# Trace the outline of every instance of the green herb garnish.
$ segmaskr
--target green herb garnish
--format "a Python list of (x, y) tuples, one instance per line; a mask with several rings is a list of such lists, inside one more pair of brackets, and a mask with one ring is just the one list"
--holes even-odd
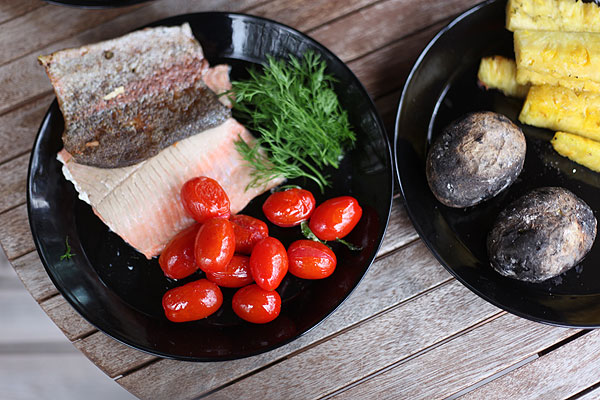
[(290, 179), (305, 177), (317, 183), (322, 192), (329, 183), (329, 177), (321, 171), (326, 167), (338, 168), (345, 149), (354, 146), (355, 135), (350, 128), (347, 113), (343, 110), (333, 89), (334, 78), (325, 73), (326, 64), (319, 56), (312, 52), (306, 52), (301, 60), (293, 57), (287, 62), (268, 56), (268, 62), (261, 72), (254, 69), (249, 70), (250, 78), (245, 81), (236, 81), (232, 83), (232, 92), (235, 96), (233, 109), (239, 112), (239, 117), (246, 126), (260, 135), (256, 146), (251, 147), (242, 140), (236, 141), (236, 148), (245, 160), (254, 167), (253, 178), (249, 186), (259, 186), (276, 177), (283, 177)]
[(75, 253), (71, 253), (71, 247), (69, 244), (68, 239), (68, 235), (65, 240), (66, 250), (64, 254), (60, 256), (60, 260), (62, 261), (66, 259), (71, 259), (71, 257), (75, 255)]

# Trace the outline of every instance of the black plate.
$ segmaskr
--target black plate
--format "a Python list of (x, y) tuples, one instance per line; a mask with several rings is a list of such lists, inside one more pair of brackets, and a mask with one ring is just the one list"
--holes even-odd
[(504, 29), (506, 1), (488, 1), (477, 6), (461, 15), (440, 32), (425, 49), (413, 68), (403, 92), (398, 111), (395, 136), (395, 159), (398, 177), (409, 215), (421, 237), (443, 266), (467, 287), (491, 303), (512, 313), (532, 320), (561, 326), (588, 327), (600, 327), (600, 249), (597, 242), (582, 263), (561, 275), (545, 282), (536, 284), (522, 282), (501, 276), (489, 266), (485, 243), (486, 236), (495, 218), (508, 203), (534, 188), (544, 186), (562, 186), (572, 191), (589, 204), (596, 214), (600, 207), (600, 175), (558, 155), (549, 143), (554, 132), (519, 124), (527, 139), (527, 153), (523, 171), (515, 183), (495, 198), (476, 206), (465, 209), (454, 209), (444, 206), (436, 200), (428, 187), (425, 175), (425, 159), (429, 144), (449, 122), (471, 111), (490, 110), (504, 114), (516, 123), (523, 101), (506, 97), (496, 90), (486, 91), (477, 86), (477, 71), (481, 57), (498, 54), (514, 58), (512, 33)]
[[(354, 195), (363, 207), (363, 217), (348, 239), (364, 247), (362, 251), (352, 252), (340, 247), (334, 248), (338, 257), (338, 266), (333, 275), (326, 279), (317, 281), (300, 280), (288, 274), (278, 289), (283, 299), (282, 312), (277, 319), (267, 325), (257, 325), (244, 322), (233, 313), (230, 306), (233, 290), (224, 290), (224, 304), (217, 313), (202, 321), (179, 324), (169, 322), (163, 315), (160, 299), (166, 290), (182, 283), (170, 281), (163, 276), (156, 259), (149, 261), (126, 244), (98, 219), (87, 204), (79, 200), (73, 186), (62, 177), (60, 165), (55, 159), (57, 151), (62, 147), (63, 118), (55, 100), (44, 119), (32, 152), (28, 181), (28, 209), (31, 228), (40, 257), (51, 279), (70, 304), (94, 326), (120, 341), (142, 350), (161, 356), (198, 361), (232, 359), (259, 353), (283, 345), (315, 326), (337, 308), (359, 282), (372, 262), (385, 232), (391, 206), (394, 177), (392, 171), (391, 152), (385, 131), (373, 103), (358, 80), (342, 62), (324, 47), (297, 31), (272, 21), (245, 15), (221, 13), (201, 13), (175, 17), (156, 22), (152, 25), (177, 25), (188, 21), (212, 65), (224, 62), (232, 65), (232, 79), (244, 77), (248, 66), (264, 62), (266, 53), (282, 58), (290, 54), (298, 56), (310, 49), (319, 53), (328, 65), (328, 71), (338, 79), (336, 90), (358, 136), (357, 147), (346, 155), (339, 170), (331, 171), (333, 186), (322, 196), (314, 186), (304, 185), (312, 190), (318, 201), (344, 194)], [(299, 228), (284, 229), (269, 225), (271, 235), (278, 238), (286, 245), (301, 237)], [(268, 194), (264, 194), (251, 202), (243, 212), (264, 219), (260, 208)], [(68, 261), (59, 261), (65, 250), (66, 236), (76, 255)], [(197, 275), (183, 281), (199, 279)]]
[(144, 2), (151, 1), (149, 0), (44, 0), (47, 2), (53, 4), (70, 6), (74, 7), (89, 8), (104, 8), (123, 7), (132, 5)]

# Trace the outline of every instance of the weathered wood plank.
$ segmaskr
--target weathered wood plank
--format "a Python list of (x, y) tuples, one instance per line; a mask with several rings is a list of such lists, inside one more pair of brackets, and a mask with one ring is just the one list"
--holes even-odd
[(374, 99), (391, 92), (401, 91), (414, 63), (427, 44), (450, 20), (445, 20), (406, 38), (396, 41), (373, 52), (352, 61), (348, 65), (357, 76)]
[(29, 227), (26, 206), (23, 204), (4, 213), (0, 214), (0, 226), (2, 226), (2, 230), (0, 230), (0, 242), (9, 260), (13, 259), (32, 251), (35, 248)]
[(69, 340), (73, 341), (96, 331), (96, 329), (81, 317), (69, 303), (59, 294), (40, 303), (41, 306), (47, 314), (61, 330)]
[(388, 227), (380, 248), (376, 257), (380, 257), (405, 245), (419, 238), (418, 235), (409, 219), (405, 209), (401, 203), (400, 197), (396, 197), (393, 201)]
[[(394, 309), (342, 333), (335, 337), (287, 359), (221, 390), (208, 398), (227, 398), (258, 397), (262, 399), (299, 398), (318, 398), (353, 382), (361, 377), (370, 375), (392, 364), (396, 363), (497, 314), (501, 311), (470, 292), (457, 281), (452, 281)], [(286, 376), (286, 385), (281, 385), (281, 376)], [(306, 366), (311, 366), (308, 380)]]
[[(51, 44), (69, 37), (110, 20), (125, 12), (131, 12), (140, 6), (135, 6), (124, 9), (104, 9), (91, 13), (87, 10), (78, 8), (55, 5), (47, 5), (0, 25), (0, 35), (3, 39), (3, 50), (0, 54), (0, 65), (38, 50)], [(57, 21), (61, 21), (59, 30), (57, 26)]]
[(248, 13), (275, 20), (282, 23), (293, 27), (301, 31), (309, 31), (334, 19), (364, 7), (372, 3), (372, 0), (347, 0), (342, 2), (338, 1), (324, 0), (312, 0), (310, 3), (303, 0), (277, 0), (254, 7), (248, 10)]
[(600, 354), (597, 350), (600, 346), (600, 330), (594, 330), (515, 370), (469, 393), (461, 398), (465, 400), (486, 399), (490, 400), (497, 399), (518, 398), (522, 400), (535, 399), (567, 399), (600, 381)]
[(588, 392), (584, 394), (579, 397), (577, 397), (577, 400), (596, 400), (600, 399), (600, 388), (598, 388), (596, 387), (595, 389)]
[(41, 7), (45, 4), (41, 1), (37, 0), (18, 0), (16, 1), (4, 1), (0, 2), (0, 23), (7, 21), (20, 16)]
[(0, 116), (0, 163), (4, 162), (28, 151), (32, 149), (33, 143), (39, 127), (46, 112), (54, 97), (53, 95), (46, 95), (24, 106), (4, 115)]
[[(359, 285), (347, 300), (327, 319), (319, 325), (296, 340), (275, 350), (257, 356), (220, 363), (184, 363), (168, 360), (162, 360), (117, 380), (126, 388), (140, 398), (190, 398), (227, 384), (260, 368), (308, 347), (362, 321), (394, 306), (450, 279), (449, 275), (439, 264), (421, 242), (417, 241), (398, 251), (375, 262)], [(158, 387), (152, 383), (159, 379), (162, 384)], [(399, 284), (389, 284), (395, 281)]]
[(157, 359), (157, 357), (134, 349), (118, 342), (101, 332), (97, 332), (76, 342), (72, 343), (97, 366), (105, 373), (112, 378), (116, 377), (128, 371), (141, 366), (153, 360)]
[(406, 0), (386, 0), (362, 9), (357, 12), (318, 28), (310, 32), (313, 37), (331, 50), (344, 60), (349, 61), (417, 31), (423, 28), (444, 20), (478, 3), (478, 0), (453, 0), (433, 2), (429, 2)]
[(243, 11), (253, 5), (259, 4), (261, 0), (242, 0), (234, 2), (223, 0), (206, 0), (199, 2), (191, 2), (187, 0), (163, 0), (148, 3), (136, 11), (124, 14), (100, 25), (67, 38), (50, 44), (0, 67), (0, 85), (3, 89), (0, 93), (0, 114), (12, 109), (34, 98), (51, 91), (51, 85), (42, 67), (38, 66), (37, 55), (46, 54), (69, 47), (75, 47), (119, 36), (128, 32), (135, 28), (166, 17), (179, 14), (219, 9), (225, 11)]
[(29, 155), (25, 154), (12, 160), (11, 161), (0, 165), (0, 187), (3, 193), (0, 197), (0, 213), (1, 213), (20, 204), (23, 204), (26, 200), (26, 187), (27, 171), (29, 159)]
[(48, 276), (36, 251), (33, 251), (11, 261), (14, 269), (30, 294), (35, 300), (39, 302), (52, 296), (58, 294), (58, 291)]
[(350, 387), (336, 394), (333, 398), (400, 398), (421, 399), (444, 398), (460, 391), (531, 356), (576, 333), (579, 330), (553, 327), (529, 321), (510, 314), (506, 314), (434, 349), (419, 356), (390, 367), (355, 386)]
[[(394, 153), (393, 144), (394, 144), (395, 122), (397, 111), (397, 109), (401, 93), (400, 91), (395, 91), (376, 100), (375, 103), (377, 109), (386, 130), (390, 146), (392, 146), (392, 154)], [(395, 192), (399, 191), (399, 187), (395, 187)]]

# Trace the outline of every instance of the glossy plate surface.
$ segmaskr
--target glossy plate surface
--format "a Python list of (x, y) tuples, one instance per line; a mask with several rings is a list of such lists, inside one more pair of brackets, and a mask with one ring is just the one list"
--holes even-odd
[[(517, 119), (524, 101), (509, 98), (494, 90), (487, 91), (477, 86), (477, 71), (481, 57), (498, 54), (514, 58), (512, 33), (504, 29), (506, 1), (488, 1), (477, 6), (460, 16), (434, 38), (417, 61), (406, 84), (398, 111), (394, 144), (397, 172), (408, 213), (423, 240), (445, 268), (470, 289), (493, 304), (517, 315), (537, 321), (563, 326), (600, 327), (600, 248), (597, 240), (591, 251), (579, 265), (559, 276), (544, 282), (535, 284), (522, 282), (501, 276), (489, 266), (485, 242), (487, 234), (500, 211), (512, 201), (534, 188), (545, 186), (562, 186), (572, 191), (590, 205), (596, 216), (600, 206), (600, 175), (556, 154), (549, 142), (554, 132), (519, 124)], [(489, 110), (504, 114), (523, 129), (527, 142), (527, 153), (523, 171), (515, 183), (496, 197), (482, 204), (464, 209), (454, 209), (444, 206), (435, 199), (427, 184), (425, 173), (425, 159), (430, 144), (447, 124), (466, 113), (481, 110)]]
[[(157, 22), (152, 25), (176, 25), (189, 22), (211, 65), (228, 62), (232, 67), (232, 80), (246, 76), (247, 67), (264, 62), (268, 53), (280, 58), (292, 54), (298, 56), (311, 49), (319, 53), (328, 65), (328, 71), (338, 79), (336, 90), (358, 136), (357, 147), (346, 155), (339, 170), (330, 171), (333, 186), (322, 195), (316, 187), (308, 185), (319, 203), (325, 199), (346, 194), (355, 196), (363, 207), (363, 218), (347, 239), (364, 247), (361, 251), (353, 252), (340, 247), (334, 248), (338, 258), (338, 267), (331, 277), (317, 281), (300, 280), (288, 274), (278, 289), (283, 300), (282, 311), (277, 319), (265, 325), (256, 325), (244, 322), (233, 313), (230, 305), (234, 290), (224, 289), (224, 304), (218, 312), (205, 320), (180, 324), (171, 323), (164, 316), (160, 300), (166, 290), (202, 276), (198, 274), (179, 282), (170, 281), (163, 276), (156, 259), (148, 261), (126, 244), (97, 218), (89, 206), (78, 199), (72, 184), (64, 179), (56, 154), (62, 146), (63, 119), (56, 102), (52, 104), (42, 124), (32, 153), (28, 182), (28, 208), (31, 228), (38, 251), (50, 277), (63, 295), (83, 317), (99, 329), (118, 340), (137, 348), (160, 356), (197, 361), (232, 359), (259, 353), (287, 343), (312, 328), (337, 308), (359, 282), (374, 259), (387, 226), (393, 193), (393, 180), (391, 152), (384, 129), (373, 104), (363, 87), (349, 69), (328, 50), (299, 32), (274, 22), (250, 16), (221, 13), (202, 13), (180, 16)], [(278, 228), (269, 224), (270, 234), (287, 245), (301, 237), (299, 228)], [(264, 194), (251, 202), (243, 212), (265, 220), (260, 207), (269, 194)], [(67, 236), (75, 257), (61, 261)]]

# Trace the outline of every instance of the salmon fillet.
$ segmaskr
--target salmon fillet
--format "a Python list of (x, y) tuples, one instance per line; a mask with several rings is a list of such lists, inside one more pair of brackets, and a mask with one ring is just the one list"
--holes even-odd
[(210, 74), (208, 81), (215, 81), (211, 76), (222, 70), (208, 71), (208, 63), (188, 24), (174, 27), (159, 27), (142, 29), (118, 38), (76, 48), (63, 50), (39, 58), (54, 88), (65, 122), (63, 138), (64, 147), (78, 163), (105, 168), (122, 167), (132, 165), (155, 155), (164, 148), (191, 135), (220, 125), (231, 116), (230, 110), (220, 102), (217, 96), (202, 79), (206, 73)]
[(230, 118), (222, 124), (180, 141), (162, 150), (158, 155), (132, 166), (109, 169), (99, 168), (80, 164), (63, 148), (56, 157), (63, 165), (63, 175), (72, 182), (79, 193), (79, 198), (90, 204), (98, 217), (112, 230), (148, 258), (158, 255), (173, 236), (193, 223), (193, 219), (187, 215), (180, 201), (180, 189), (186, 181), (197, 176), (208, 176), (220, 183), (230, 198), (232, 214), (238, 213), (256, 196), (281, 183), (282, 179), (271, 180), (266, 186), (245, 189), (251, 180), (252, 168), (245, 163), (233, 144), (239, 137), (251, 145), (255, 140), (251, 134), (234, 119)]

